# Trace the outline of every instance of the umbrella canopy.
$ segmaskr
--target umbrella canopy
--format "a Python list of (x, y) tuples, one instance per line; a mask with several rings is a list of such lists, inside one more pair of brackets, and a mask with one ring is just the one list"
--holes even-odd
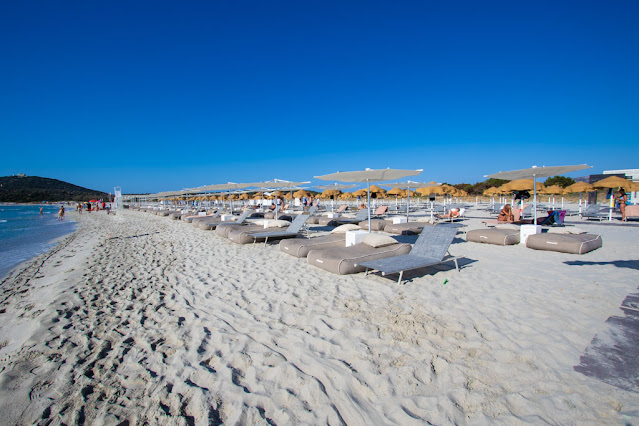
[(536, 223), (537, 215), (536, 184), (536, 178), (549, 177), (563, 174), (592, 167), (585, 164), (580, 165), (539, 167), (535, 166), (531, 168), (495, 173), (484, 177), (499, 179), (523, 179), (532, 177), (533, 181), (533, 188), (534, 198), (533, 196), (534, 223)]
[(483, 195), (487, 196), (491, 196), (496, 195), (499, 193), (500, 193), (498, 188), (494, 187), (490, 187), (483, 191)]
[(330, 189), (325, 189), (320, 195), (323, 197), (335, 197), (339, 196), (342, 192), (340, 190)]
[(618, 188), (620, 187), (625, 189), (623, 190), (630, 190), (634, 186), (632, 181), (627, 179), (616, 176), (611, 176), (594, 183), (592, 187), (599, 188)]
[(570, 185), (564, 189), (565, 193), (581, 193), (591, 191), (595, 188), (591, 184), (584, 182), (577, 182), (574, 184)]
[(248, 200), (250, 198), (248, 194), (246, 193), (244, 193), (239, 196), (240, 201), (241, 200)]
[(539, 192), (543, 192), (545, 194), (564, 194), (564, 188), (563, 188), (558, 185), (551, 185), (553, 186), (549, 186)]
[(342, 199), (346, 199), (351, 198), (353, 197), (353, 193), (349, 192), (346, 192), (340, 195), (341, 200)]
[(388, 196), (389, 195), (403, 196), (405, 191), (400, 188), (396, 187), (387, 192)]
[(297, 190), (297, 191), (293, 193), (293, 197), (297, 198), (310, 197), (311, 197), (311, 195), (308, 191), (302, 190)]
[[(513, 180), (501, 186), (500, 189), (510, 192), (514, 191), (533, 190), (536, 182), (533, 182), (533, 179), (516, 179), (518, 180)], [(540, 189), (546, 188), (541, 182), (537, 183), (537, 188)]]
[(417, 188), (417, 192), (421, 194), (421, 195), (442, 194), (442, 189), (440, 185), (436, 185), (438, 186), (421, 187)]
[(369, 232), (371, 231), (370, 196), (370, 182), (379, 182), (419, 175), (424, 170), (411, 170), (389, 169), (367, 169), (359, 171), (343, 172), (339, 172), (331, 174), (319, 176), (315, 176), (315, 178), (323, 180), (330, 180), (344, 182), (366, 182), (369, 189), (368, 194), (368, 216)]
[(351, 194), (357, 197), (358, 196), (366, 196), (368, 193), (369, 192), (365, 189), (359, 189)]

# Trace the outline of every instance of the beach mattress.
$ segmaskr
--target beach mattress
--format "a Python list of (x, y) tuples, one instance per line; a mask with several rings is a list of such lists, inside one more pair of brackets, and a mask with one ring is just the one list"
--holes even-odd
[(182, 214), (181, 212), (176, 212), (169, 214), (169, 217), (174, 220), (179, 220), (181, 218)]
[(501, 229), (489, 228), (487, 229), (479, 229), (468, 231), (466, 235), (466, 240), (471, 242), (484, 243), (499, 245), (512, 245), (520, 243), (520, 230), (516, 229)]
[(542, 233), (528, 236), (526, 242), (526, 246), (531, 249), (554, 251), (575, 254), (583, 254), (602, 247), (602, 240), (600, 235), (592, 234), (564, 234)]
[(320, 217), (318, 216), (313, 216), (309, 218), (308, 223), (309, 224), (319, 224), (319, 221)]
[(294, 238), (282, 240), (279, 245), (281, 251), (290, 255), (300, 258), (307, 257), (309, 251), (311, 250), (340, 248), (345, 246), (345, 233), (341, 233), (337, 234), (330, 234), (318, 237), (310, 238)]
[(281, 232), (286, 230), (286, 228), (275, 227), (265, 228), (262, 226), (241, 226), (241, 227), (229, 230), (227, 238), (231, 241), (238, 244), (247, 244), (256, 242), (251, 233), (274, 232)]
[(428, 224), (424, 222), (406, 222), (408, 223), (389, 224), (384, 227), (384, 232), (401, 235), (406, 235), (417, 234), (421, 233), (422, 229)]
[(218, 224), (215, 230), (216, 236), (227, 238), (230, 231), (241, 228), (245, 230), (249, 230), (249, 226), (253, 230), (265, 230), (264, 225), (257, 225), (250, 223), (239, 224), (232, 222)]
[[(378, 219), (371, 219), (371, 231), (383, 231), (387, 225), (390, 225), (394, 223), (390, 220)], [(359, 222), (358, 225), (361, 229), (368, 230), (368, 220), (366, 220)]]
[(309, 264), (333, 273), (342, 275), (363, 272), (366, 268), (358, 265), (358, 263), (406, 254), (410, 252), (411, 248), (411, 244), (394, 244), (387, 246), (375, 248), (365, 244), (360, 243), (347, 247), (322, 249), (316, 250), (310, 250), (307, 255), (307, 260)]

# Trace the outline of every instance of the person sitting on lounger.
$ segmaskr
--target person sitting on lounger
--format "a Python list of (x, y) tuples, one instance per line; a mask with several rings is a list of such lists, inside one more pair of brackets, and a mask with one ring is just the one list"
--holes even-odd
[(460, 210), (457, 208), (451, 208), (448, 213), (440, 215), (437, 216), (441, 219), (447, 218), (451, 218), (451, 219), (459, 216), (459, 214)]
[(502, 209), (499, 214), (498, 218), (498, 222), (514, 222), (514, 217), (510, 204), (506, 204)]

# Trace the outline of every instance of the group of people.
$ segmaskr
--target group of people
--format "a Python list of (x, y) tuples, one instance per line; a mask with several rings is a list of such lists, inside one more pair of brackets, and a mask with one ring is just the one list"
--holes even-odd
[[(624, 189), (620, 187), (619, 194), (616, 198), (621, 214), (621, 221), (627, 222), (626, 211), (626, 206), (628, 201), (628, 197)], [(509, 222), (511, 223), (515, 221), (515, 218), (510, 204), (506, 204), (501, 210), (498, 216), (498, 222)]]

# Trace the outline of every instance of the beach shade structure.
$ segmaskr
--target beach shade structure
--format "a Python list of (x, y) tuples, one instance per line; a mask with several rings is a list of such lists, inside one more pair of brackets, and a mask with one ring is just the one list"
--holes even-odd
[[(429, 183), (417, 182), (408, 180), (407, 182), (394, 182), (386, 184), (383, 184), (383, 186), (396, 187), (396, 189), (400, 189), (403, 194), (401, 195), (406, 195), (407, 199), (406, 215), (407, 221), (409, 220), (410, 202), (411, 190), (415, 190), (421, 188), (435, 187), (439, 187), (440, 185), (436, 183)], [(412, 193), (415, 194), (415, 192)]]
[(311, 195), (308, 191), (300, 189), (293, 193), (293, 197), (301, 199), (302, 198), (307, 197), (307, 198), (311, 197)]
[(412, 176), (416, 176), (422, 173), (423, 169), (415, 170), (389, 169), (367, 169), (359, 171), (340, 172), (319, 176), (315, 176), (316, 179), (327, 180), (342, 182), (359, 183), (366, 183), (368, 191), (367, 192), (368, 201), (367, 205), (368, 211), (368, 231), (371, 232), (370, 187), (371, 182), (383, 182)]
[(530, 168), (496, 173), (484, 176), (490, 178), (512, 180), (531, 178), (533, 179), (533, 201), (534, 223), (537, 223), (537, 200), (536, 196), (537, 190), (537, 186), (536, 179), (539, 178), (556, 176), (565, 174), (571, 172), (591, 168), (593, 167), (585, 164), (580, 165), (558, 166), (544, 166), (540, 167), (534, 166)]
[(349, 200), (351, 198), (353, 198), (353, 193), (349, 192), (345, 192), (340, 195), (340, 199)]
[(629, 191), (634, 187), (633, 182), (627, 179), (616, 176), (610, 176), (610, 177), (603, 179), (591, 185), (595, 188), (611, 188), (613, 189), (618, 188), (622, 188)]
[(423, 187), (418, 187), (416, 191), (420, 194), (424, 196), (436, 194), (443, 194), (441, 187), (441, 185), (435, 185), (437, 186)]

